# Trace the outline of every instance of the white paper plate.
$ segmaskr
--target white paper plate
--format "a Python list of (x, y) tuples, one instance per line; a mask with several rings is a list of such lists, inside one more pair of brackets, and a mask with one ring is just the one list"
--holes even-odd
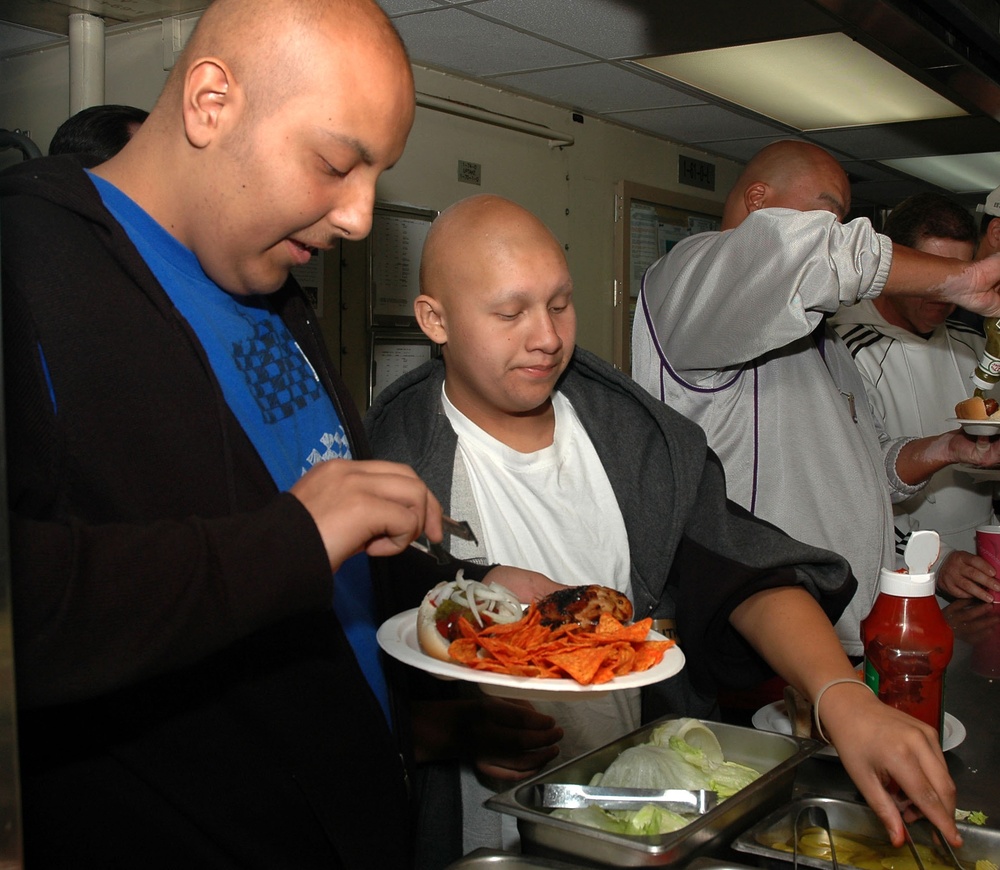
[[(629, 674), (598, 685), (582, 685), (571, 679), (557, 679), (516, 676), (477, 670), (458, 663), (445, 662), (428, 655), (421, 649), (417, 637), (417, 609), (411, 609), (388, 619), (377, 631), (377, 640), (382, 649), (393, 658), (443, 679), (477, 682), (485, 693), (508, 698), (522, 699), (577, 700), (602, 696), (612, 691), (645, 686), (671, 677), (682, 669), (685, 659), (679, 647), (674, 646), (668, 649), (660, 663), (646, 671)], [(664, 640), (665, 636), (650, 630), (647, 640)]]
[(959, 424), (967, 434), (978, 436), (991, 436), (1000, 434), (1000, 420), (974, 420), (958, 418), (948, 418), (948, 422), (954, 422)]
[[(784, 701), (776, 701), (757, 710), (752, 718), (752, 723), (757, 730), (772, 731), (788, 735), (792, 735), (792, 727), (786, 713)], [(947, 751), (953, 749), (962, 743), (966, 736), (966, 730), (964, 726), (957, 718), (946, 712), (944, 716), (943, 728), (944, 732), (942, 750)], [(838, 754), (834, 746), (828, 745), (815, 754), (819, 756), (836, 758)]]
[(960, 463), (953, 466), (955, 471), (963, 473), (977, 481), (993, 481), (1000, 480), (1000, 468), (996, 467), (989, 467), (987, 468)]

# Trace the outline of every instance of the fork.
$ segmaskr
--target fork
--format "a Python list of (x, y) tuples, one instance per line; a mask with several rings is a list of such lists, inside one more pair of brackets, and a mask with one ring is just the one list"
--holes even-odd
[[(409, 545), (436, 558), (438, 565), (444, 565), (456, 560), (454, 556), (447, 550), (441, 542), (431, 542), (422, 534)], [(478, 544), (476, 537), (467, 521), (459, 521), (447, 516), (442, 516), (442, 522), (445, 533)]]

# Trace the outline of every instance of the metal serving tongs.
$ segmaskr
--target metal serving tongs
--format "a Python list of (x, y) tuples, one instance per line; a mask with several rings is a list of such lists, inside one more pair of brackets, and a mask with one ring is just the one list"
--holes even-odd
[[(410, 546), (435, 557), (439, 565), (444, 565), (454, 561), (454, 557), (440, 542), (432, 543), (423, 534), (410, 543)], [(468, 522), (456, 520), (444, 515), (442, 521), (445, 533), (478, 544), (478, 541)]]
[(953, 848), (949, 842), (944, 837), (939, 830), (935, 829), (939, 839), (948, 860), (956, 870), (964, 870), (963, 866), (955, 853)]
[(596, 806), (603, 809), (626, 810), (637, 810), (647, 804), (655, 804), (676, 813), (703, 815), (716, 807), (718, 800), (716, 791), (699, 790), (603, 787), (574, 784), (561, 784), (545, 783), (540, 786), (540, 805), (545, 808), (579, 808), (589, 806)]
[[(818, 827), (825, 831), (830, 848), (830, 860), (834, 870), (839, 870), (839, 867), (833, 835), (830, 827), (828, 815), (824, 808), (815, 804), (808, 804), (800, 808), (795, 818), (793, 834), (793, 868), (798, 868), (799, 850), (799, 843), (801, 835), (800, 825), (805, 822), (806, 827)], [(919, 870), (925, 870), (921, 865)]]
[[(965, 870), (950, 844), (944, 837), (940, 830), (925, 818), (916, 821), (924, 821), (931, 830), (932, 834), (930, 842), (935, 851), (944, 856), (945, 862), (957, 870)], [(924, 870), (923, 865), (911, 836), (908, 826), (904, 823), (905, 836), (915, 860), (920, 870)]]
[(912, 855), (918, 870), (925, 870), (925, 867), (915, 844), (908, 826), (905, 821), (903, 825), (905, 841)]

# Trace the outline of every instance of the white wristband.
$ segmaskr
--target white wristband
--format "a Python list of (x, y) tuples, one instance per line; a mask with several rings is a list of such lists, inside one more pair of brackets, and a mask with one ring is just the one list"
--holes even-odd
[(852, 683), (870, 689), (870, 687), (864, 682), (855, 678), (848, 678), (844, 677), (831, 680), (822, 686), (817, 693), (813, 702), (813, 711), (816, 730), (823, 741), (831, 743), (823, 731), (820, 718), (820, 702), (825, 692), (833, 686), (839, 684)]

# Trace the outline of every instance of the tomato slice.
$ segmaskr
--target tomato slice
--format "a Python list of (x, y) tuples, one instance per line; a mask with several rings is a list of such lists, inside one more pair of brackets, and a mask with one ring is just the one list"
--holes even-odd
[(453, 610), (442, 618), (437, 620), (436, 623), (439, 634), (447, 640), (452, 641), (458, 638), (459, 634), (457, 627), (458, 620), (462, 613), (457, 610)]
[[(439, 614), (442, 610), (446, 611), (436, 620), (437, 631), (449, 642), (459, 639), (462, 635), (458, 627), (459, 618), (463, 617), (478, 629), (478, 626), (470, 610), (462, 608), (444, 608), (439, 610)], [(488, 614), (480, 613), (484, 628), (494, 624), (492, 619)]]

